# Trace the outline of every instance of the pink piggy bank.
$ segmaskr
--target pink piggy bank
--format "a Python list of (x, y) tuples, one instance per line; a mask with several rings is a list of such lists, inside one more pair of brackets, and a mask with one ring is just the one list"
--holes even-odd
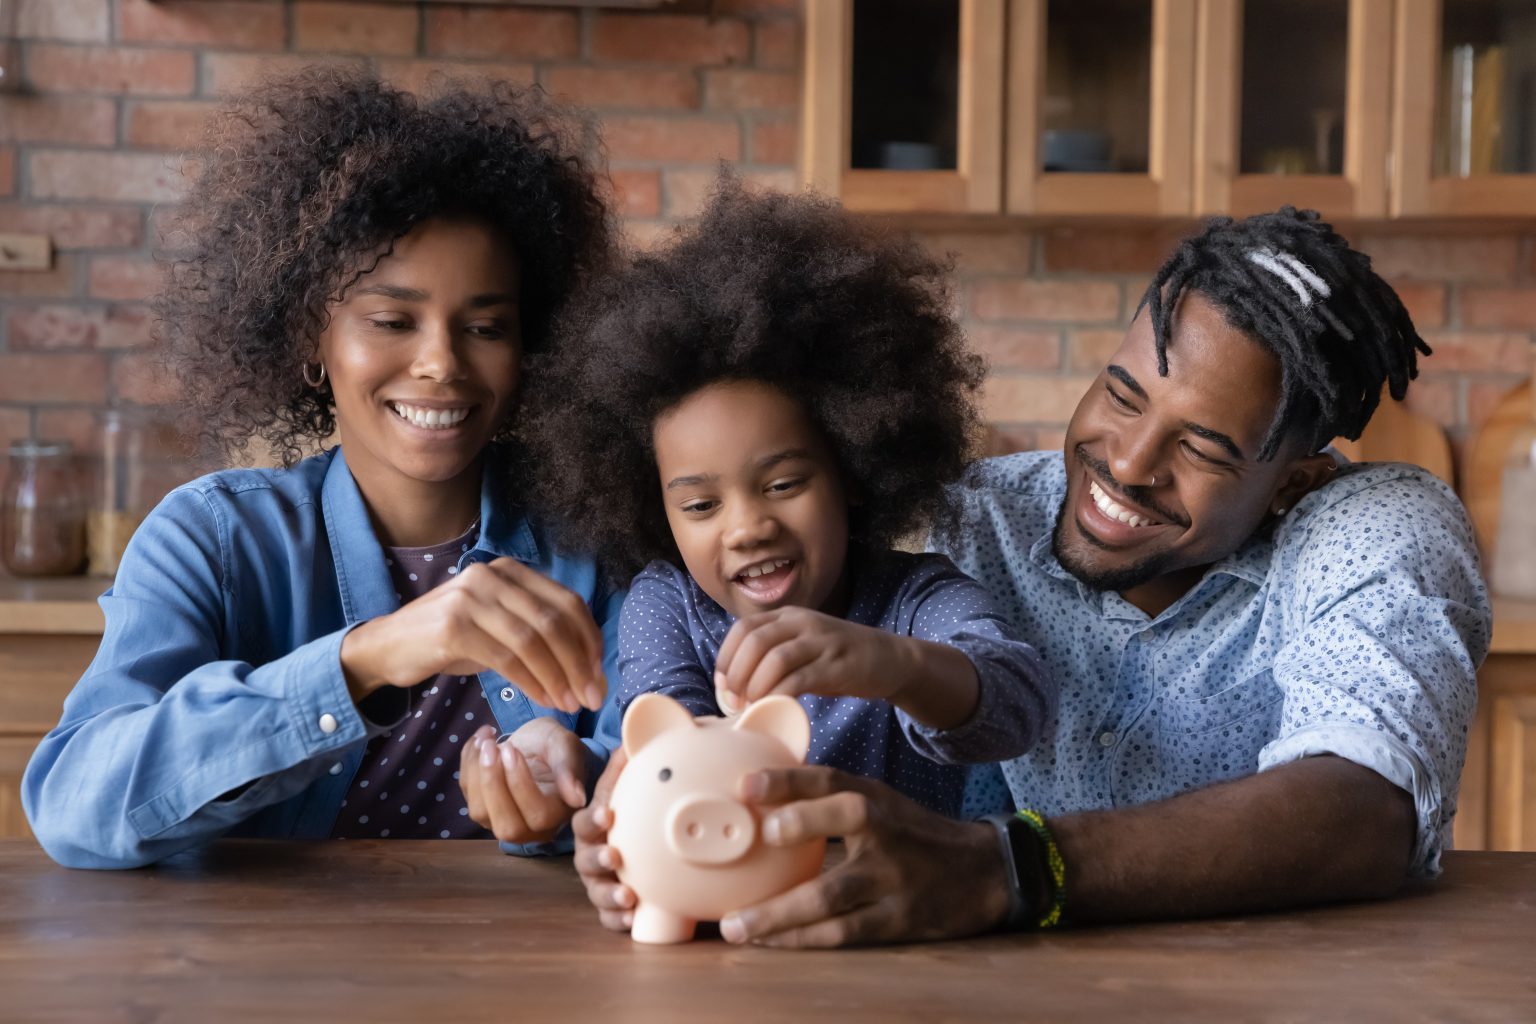
[(607, 842), (620, 854), (619, 876), (638, 897), (631, 932), (634, 941), (657, 944), (690, 941), (699, 920), (718, 920), (726, 914), (778, 894), (818, 874), (824, 855), (824, 839), (787, 847), (770, 847), (761, 842), (759, 817), (736, 796), (739, 779), (758, 769), (793, 767), (803, 763), (810, 741), (809, 717), (793, 698), (775, 694), (754, 703), (737, 719), (693, 718), (681, 704), (661, 694), (644, 694), (629, 705), (622, 726), (623, 745), (629, 759), (611, 795), (612, 821)]

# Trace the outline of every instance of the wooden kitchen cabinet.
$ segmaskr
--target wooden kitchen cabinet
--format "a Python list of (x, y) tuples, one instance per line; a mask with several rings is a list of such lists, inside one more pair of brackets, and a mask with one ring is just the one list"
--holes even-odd
[(1495, 599), (1493, 649), (1479, 674), (1479, 706), (1469, 737), (1467, 760), (1463, 772), (1454, 844), (1460, 849), (1480, 849), (1536, 851), (1536, 603)]
[(84, 671), (99, 645), (104, 620), (95, 599), (106, 587), (105, 581), (80, 578), (31, 582), (0, 578), (0, 838), (30, 836), (20, 801), (20, 782), (27, 762), (40, 739), (59, 722), (63, 700)]

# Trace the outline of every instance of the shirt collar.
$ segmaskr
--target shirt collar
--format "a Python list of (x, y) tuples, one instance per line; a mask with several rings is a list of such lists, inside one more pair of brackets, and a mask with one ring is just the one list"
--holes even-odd
[[(385, 564), (382, 547), (375, 533), (362, 497), (340, 446), (328, 453), (331, 459), (322, 488), (322, 508), (338, 581), (344, 615), (349, 624), (395, 611), (400, 603)], [(486, 468), (483, 473), (480, 515), (481, 530), (473, 548), (493, 558), (512, 557), (526, 564), (537, 564), (540, 558), (539, 545), (526, 516), (515, 509), (504, 493), (506, 461), (494, 448), (487, 452)]]

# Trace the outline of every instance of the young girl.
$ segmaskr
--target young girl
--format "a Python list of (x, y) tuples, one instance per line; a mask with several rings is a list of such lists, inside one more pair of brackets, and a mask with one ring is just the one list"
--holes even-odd
[(598, 548), (616, 567), (637, 570), (620, 626), (621, 707), (648, 690), (672, 695), (696, 714), (718, 714), (774, 692), (798, 696), (812, 718), (811, 761), (882, 779), (942, 813), (958, 812), (967, 763), (1018, 756), (1034, 742), (1056, 693), (1033, 649), (1013, 639), (989, 595), (940, 556), (893, 552), (892, 543), (951, 516), (945, 485), (960, 475), (977, 420), (971, 399), (982, 374), (947, 309), (943, 268), (913, 245), (876, 236), (824, 199), (752, 194), (727, 179), (694, 229), (605, 283), (574, 312), (572, 339), (545, 366), (531, 422), (541, 500), (562, 511), (568, 538)]
[[(488, 834), (519, 841), (547, 838), (584, 798), (584, 780), (615, 737), (594, 739), (619, 601), (588, 559), (556, 555), (536, 522), (521, 511), (507, 446), (525, 354), (545, 348), (554, 312), (581, 281), (610, 261), (609, 219), (555, 112), (536, 96), (504, 88), (448, 89), (422, 102), (362, 75), (315, 70), (240, 98), (213, 126), (202, 175), (187, 198), (184, 243), (159, 303), (171, 365), (211, 440), (230, 450), (264, 439), (287, 468), (217, 472), (174, 491), (141, 525), (102, 604), (107, 624), (99, 652), (26, 769), (22, 795), (33, 830), (51, 856), (72, 867), (124, 867), (150, 862), (224, 834), (303, 837), (457, 837)], [(342, 446), (306, 459), (297, 456), (334, 432)], [(499, 729), (514, 734), (501, 748), (484, 737)]]

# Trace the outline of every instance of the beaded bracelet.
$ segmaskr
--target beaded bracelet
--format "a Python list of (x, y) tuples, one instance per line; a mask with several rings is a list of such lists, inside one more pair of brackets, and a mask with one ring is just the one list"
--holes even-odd
[(1036, 922), (1036, 927), (1042, 929), (1053, 927), (1060, 923), (1066, 902), (1065, 866), (1058, 847), (1044, 818), (1038, 811), (1020, 808), (1016, 812), (1016, 816), (1027, 823), (1043, 846), (1052, 883), (1051, 908)]

